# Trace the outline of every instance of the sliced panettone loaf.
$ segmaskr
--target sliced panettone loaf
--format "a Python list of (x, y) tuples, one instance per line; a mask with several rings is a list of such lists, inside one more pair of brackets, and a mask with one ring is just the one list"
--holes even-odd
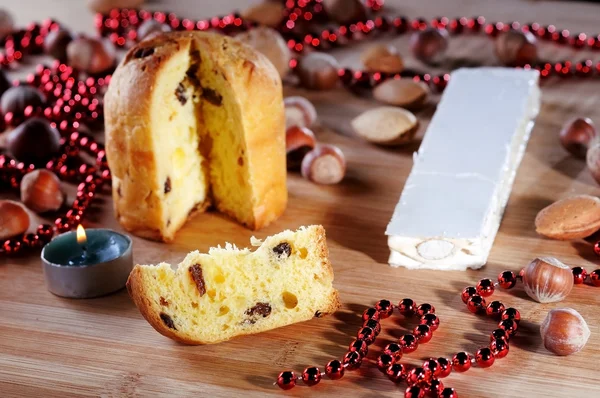
[(136, 265), (130, 275), (127, 286), (130, 295), (146, 320), (160, 333), (175, 340), (190, 344), (206, 344), (220, 342), (239, 335), (250, 334), (268, 330), (332, 313), (340, 307), (338, 293), (332, 286), (334, 275), (328, 256), (325, 233), (322, 226), (301, 227), (297, 232), (285, 231), (265, 239), (255, 251), (237, 248), (229, 244), (224, 248), (211, 248), (207, 254), (192, 251), (174, 271), (169, 264), (149, 265)]
[(113, 179), (113, 198), (116, 215), (123, 227), (134, 234), (152, 239), (170, 241), (189, 216), (211, 205), (250, 228), (257, 229), (267, 225), (281, 215), (287, 204), (285, 141), (285, 122), (281, 80), (276, 70), (266, 58), (251, 48), (229, 37), (201, 32), (176, 32), (162, 35), (140, 43), (129, 51), (113, 75), (105, 99), (106, 152)]

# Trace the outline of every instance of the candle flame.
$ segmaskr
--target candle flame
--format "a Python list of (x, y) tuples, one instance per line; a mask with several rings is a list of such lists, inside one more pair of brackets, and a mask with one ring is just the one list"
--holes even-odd
[(87, 238), (84, 227), (80, 224), (77, 228), (76, 235), (78, 244), (83, 245), (87, 243)]

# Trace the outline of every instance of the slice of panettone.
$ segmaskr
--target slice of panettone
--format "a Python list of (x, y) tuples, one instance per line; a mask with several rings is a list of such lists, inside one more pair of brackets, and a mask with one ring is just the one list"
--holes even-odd
[(301, 227), (296, 233), (288, 230), (265, 239), (255, 251), (248, 249), (239, 249), (228, 243), (225, 248), (210, 248), (208, 255), (196, 251), (189, 253), (175, 271), (166, 263), (155, 265), (136, 265), (130, 275), (127, 286), (130, 295), (146, 320), (160, 333), (175, 340), (189, 344), (207, 344), (220, 342), (241, 335), (257, 333), (332, 313), (340, 307), (338, 293), (333, 287), (333, 271), (329, 261), (324, 227), (320, 226)]

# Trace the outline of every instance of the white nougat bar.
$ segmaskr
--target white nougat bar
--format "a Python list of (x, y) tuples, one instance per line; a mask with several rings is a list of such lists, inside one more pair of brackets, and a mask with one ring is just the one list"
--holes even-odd
[(389, 263), (393, 266), (447, 270), (464, 270), (468, 268), (479, 268), (486, 263), (504, 211), (515, 177), (540, 106), (539, 75), (537, 71), (507, 68), (459, 69), (454, 72), (427, 130), (400, 198), (386, 232), (391, 253)]

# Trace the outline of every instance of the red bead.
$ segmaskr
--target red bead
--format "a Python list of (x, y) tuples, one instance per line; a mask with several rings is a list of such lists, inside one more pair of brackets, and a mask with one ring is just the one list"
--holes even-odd
[(442, 369), (436, 359), (432, 358), (430, 358), (423, 363), (422, 368), (431, 371), (433, 377), (436, 378), (440, 377), (440, 376)]
[(365, 310), (362, 316), (363, 321), (367, 321), (371, 319), (378, 320), (379, 320), (379, 313), (376, 308), (367, 308), (369, 309)]
[(574, 279), (574, 284), (583, 284), (587, 276), (587, 272), (584, 268), (580, 267), (573, 267), (572, 270), (573, 275)]
[(492, 366), (495, 360), (494, 356), (490, 348), (486, 347), (479, 349), (476, 354), (475, 359), (479, 367), (484, 368), (486, 368)]
[(498, 316), (505, 311), (505, 306), (499, 301), (491, 301), (486, 307), (486, 314), (489, 316)]
[(280, 388), (284, 390), (288, 390), (292, 388), (296, 385), (296, 376), (294, 372), (292, 371), (284, 371), (279, 374), (279, 375), (277, 379), (277, 384)]
[(424, 324), (420, 324), (414, 328), (413, 333), (420, 345), (428, 342), (432, 339), (433, 335), (433, 334), (429, 326)]
[(309, 367), (305, 369), (304, 370), (302, 374), (302, 380), (305, 384), (309, 386), (313, 386), (317, 384), (321, 381), (321, 375), (320, 371), (318, 367)]
[(431, 394), (433, 394), (434, 397), (438, 397), (444, 389), (444, 385), (443, 384), (440, 380), (436, 379), (435, 379), (430, 382), (428, 389)]
[(467, 302), (467, 308), (470, 312), (475, 313), (481, 312), (485, 310), (486, 304), (485, 299), (479, 295), (474, 295), (469, 298)]
[(490, 348), (495, 358), (499, 358), (497, 359), (503, 358), (508, 354), (509, 350), (509, 346), (506, 340), (507, 339), (496, 339), (498, 340), (493, 340), (490, 344)]
[(362, 356), (357, 352), (349, 352), (345, 354), (342, 362), (346, 366), (348, 370), (353, 370), (357, 369), (361, 366), (362, 362)]
[(380, 334), (381, 330), (381, 326), (379, 322), (379, 321), (372, 319), (368, 320), (363, 323), (363, 327), (367, 327), (371, 328), (375, 332), (375, 336), (377, 336)]
[(439, 376), (441, 378), (448, 377), (450, 374), (452, 369), (452, 365), (451, 361), (446, 358), (442, 357), (441, 357), (437, 359), (437, 362), (441, 370)]
[(358, 339), (363, 340), (369, 345), (373, 343), (376, 337), (375, 334), (374, 330), (368, 327), (364, 327), (359, 330), (357, 337)]
[(439, 396), (439, 398), (458, 398), (458, 394), (456, 392), (453, 388), (445, 388), (441, 393)]
[(589, 275), (590, 283), (593, 285), (597, 287), (600, 286), (600, 269), (599, 269), (592, 271)]
[(342, 364), (339, 360), (333, 360), (329, 362), (328, 362), (325, 368), (325, 372), (328, 378), (332, 380), (336, 380), (340, 379), (344, 376), (345, 370), (344, 366)]
[(390, 355), (384, 353), (379, 356), (376, 363), (379, 370), (385, 373), (389, 366), (390, 366), (395, 363), (395, 362), (394, 358)]
[(387, 318), (392, 315), (393, 311), (393, 304), (388, 300), (380, 300), (376, 305), (375, 307), (379, 313), (379, 315), (380, 319), (384, 319)]
[(498, 328), (493, 331), (490, 336), (490, 340), (491, 342), (499, 339), (503, 339), (507, 341), (509, 340), (509, 336), (507, 332), (503, 329)]
[(352, 352), (356, 351), (357, 352), (362, 356), (366, 356), (368, 352), (368, 348), (367, 344), (364, 340), (356, 339), (351, 343), (349, 347), (349, 351)]
[(480, 296), (484, 297), (488, 297), (492, 295), (494, 292), (494, 285), (492, 280), (490, 279), (481, 279), (476, 286), (477, 292)]
[(417, 386), (413, 386), (407, 388), (404, 395), (405, 398), (424, 398), (425, 396), (426, 390), (423, 388)]
[(437, 315), (430, 313), (432, 314), (425, 314), (420, 320), (420, 324), (424, 324), (429, 326), (432, 332), (438, 329), (439, 325), (439, 319)]
[(395, 343), (391, 343), (387, 345), (386, 345), (383, 351), (384, 353), (385, 354), (390, 355), (394, 360), (395, 361), (400, 361), (402, 357), (402, 348), (399, 344)]
[(38, 227), (36, 231), (37, 235), (39, 236), (41, 241), (45, 242), (49, 242), (51, 239), (53, 235), (53, 227), (47, 224), (43, 224), (39, 226)]
[(510, 319), (506, 319), (499, 322), (498, 326), (499, 328), (505, 330), (508, 334), (511, 337), (515, 335), (517, 330), (518, 326), (516, 322)]
[(54, 223), (57, 231), (59, 233), (67, 232), (71, 229), (71, 225), (68, 222), (68, 221), (62, 218), (57, 218)]
[(416, 314), (420, 317), (422, 317), (427, 314), (431, 314), (435, 313), (435, 309), (433, 305), (426, 303), (419, 305), (416, 310)]
[(416, 306), (415, 302), (411, 299), (410, 298), (406, 298), (402, 300), (401, 300), (398, 305), (398, 309), (401, 314), (405, 316), (412, 316), (415, 312)]
[(418, 342), (416, 338), (411, 334), (408, 334), (404, 335), (400, 338), (398, 343), (402, 348), (403, 353), (407, 353), (414, 352), (418, 347)]
[(517, 277), (515, 273), (511, 271), (505, 271), (501, 273), (500, 273), (498, 277), (498, 280), (499, 286), (505, 289), (509, 289), (513, 288), (516, 284), (517, 280)]
[(469, 286), (471, 287), (467, 287), (462, 291), (461, 296), (462, 300), (466, 305), (469, 298), (477, 294), (477, 291), (475, 287)]
[(516, 309), (511, 307), (503, 311), (501, 316), (501, 320), (506, 320), (508, 319), (512, 320), (517, 323), (517, 326), (519, 323), (521, 318), (520, 316), (520, 312)]
[(387, 368), (385, 372), (389, 379), (395, 383), (397, 383), (405, 379), (407, 370), (405, 366), (401, 364), (397, 363), (391, 365)]
[(453, 369), (458, 372), (464, 372), (470, 369), (471, 365), (471, 355), (465, 352), (460, 352), (456, 354), (455, 354), (452, 361)]
[(425, 385), (431, 380), (432, 376), (432, 372), (428, 369), (418, 367), (414, 368), (408, 372), (406, 381), (409, 386), (418, 385), (418, 386)]
[(29, 234), (23, 235), (22, 242), (25, 246), (33, 248), (39, 246), (40, 242), (39, 236), (35, 234)]
[(14, 238), (12, 239), (5, 240), (2, 246), (3, 249), (6, 254), (12, 255), (16, 254), (20, 252), (23, 246), (21, 241)]

